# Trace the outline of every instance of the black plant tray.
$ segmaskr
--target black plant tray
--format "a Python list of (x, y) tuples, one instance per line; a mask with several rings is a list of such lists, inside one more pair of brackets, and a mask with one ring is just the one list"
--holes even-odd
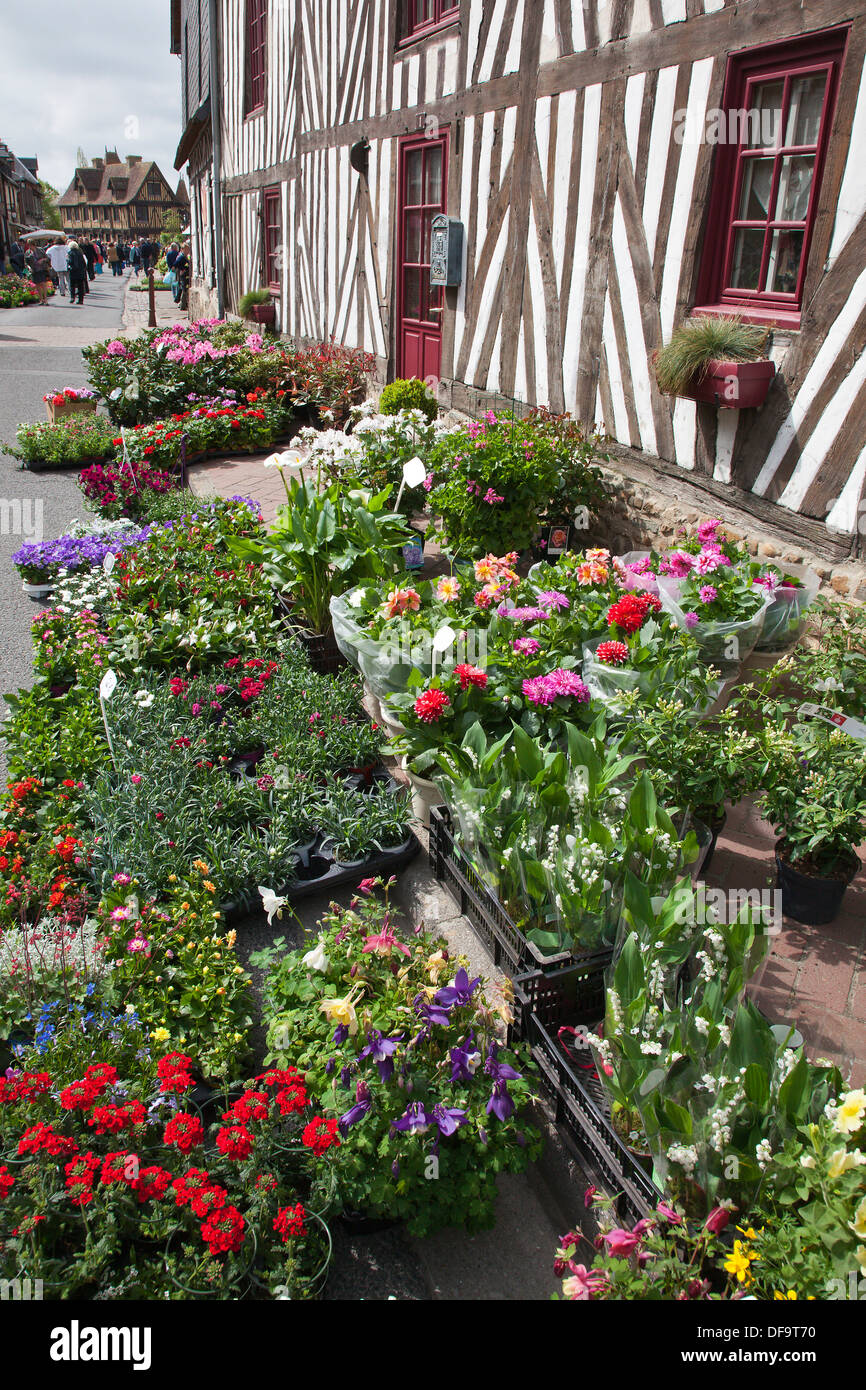
[(105, 465), (111, 463), (115, 457), (113, 453), (109, 453), (103, 456), (84, 460), (58, 462), (34, 460), (22, 461), (22, 469), (36, 473), (70, 471), (81, 471), (96, 465)]
[(546, 974), (556, 973), (579, 963), (583, 971), (594, 978), (597, 1001), (596, 1016), (604, 1011), (604, 971), (612, 957), (612, 949), (601, 947), (545, 955), (527, 938), (484, 882), (476, 869), (455, 841), (450, 813), (445, 806), (431, 808), (430, 818), (430, 861), (435, 878), (448, 888), (479, 938), (491, 953), (495, 964), (513, 976), (537, 969)]
[[(279, 893), (291, 904), (319, 893), (329, 893), (344, 886), (356, 886), (364, 878), (388, 877), (409, 863), (420, 852), (421, 844), (411, 830), (405, 847), (382, 853), (377, 853), (360, 863), (349, 868), (344, 867), (326, 853), (321, 852), (322, 838), (318, 836), (306, 857), (308, 865), (319, 868), (313, 861), (320, 860), (329, 866), (314, 877), (296, 878)], [(260, 897), (245, 902), (225, 904), (222, 909), (224, 921), (230, 926), (262, 910)]]
[(584, 969), (579, 965), (551, 976), (535, 970), (514, 980), (515, 1018), (510, 1030), (509, 1042), (520, 1039), (529, 1045), (545, 1098), (556, 1122), (564, 1131), (594, 1183), (611, 1196), (616, 1195), (621, 1219), (635, 1222), (652, 1211), (663, 1196), (641, 1164), (616, 1133), (610, 1120), (607, 1096), (595, 1070), (589, 1045), (571, 1051), (586, 1058), (587, 1066), (583, 1068), (559, 1038), (559, 1028), (583, 1027), (591, 1031), (602, 1012), (592, 1002)]

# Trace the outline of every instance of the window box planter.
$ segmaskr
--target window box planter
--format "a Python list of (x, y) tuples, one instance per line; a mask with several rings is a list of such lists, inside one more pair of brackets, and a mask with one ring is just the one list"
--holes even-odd
[(742, 409), (759, 407), (764, 404), (772, 381), (775, 375), (775, 364), (767, 358), (751, 362), (738, 362), (715, 360), (709, 362), (704, 376), (699, 380), (695, 380), (691, 388), (684, 394), (684, 398), (706, 403), (722, 408)]
[(262, 304), (254, 304), (250, 306), (245, 317), (257, 323), (269, 326), (275, 324), (276, 314), (276, 307), (274, 302)]
[(45, 402), (49, 422), (53, 424), (58, 423), (61, 419), (78, 414), (95, 414), (97, 409), (97, 399), (72, 400), (66, 399), (62, 405), (57, 405), (51, 398)]

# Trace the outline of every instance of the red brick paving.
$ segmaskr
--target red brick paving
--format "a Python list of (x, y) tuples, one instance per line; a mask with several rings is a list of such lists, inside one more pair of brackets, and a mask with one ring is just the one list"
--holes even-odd
[[(839, 917), (826, 927), (809, 927), (784, 918), (782, 933), (773, 939), (771, 952), (754, 977), (749, 992), (763, 1012), (774, 1021), (795, 1024), (804, 1037), (807, 1052), (812, 1059), (823, 1057), (837, 1063), (845, 1076), (858, 1084), (866, 1078), (866, 876), (861, 872), (847, 890)], [(771, 826), (762, 820), (753, 803), (746, 801), (731, 810), (706, 876), (707, 885), (726, 889), (775, 886), (774, 847), (775, 836)]]
[[(845, 1076), (858, 1084), (866, 1080), (866, 874), (861, 873), (847, 890), (837, 921), (825, 927), (808, 927), (785, 919), (781, 934), (773, 939), (772, 950), (748, 988), (756, 1003), (772, 1021), (797, 1024), (811, 1058), (825, 1057), (837, 1063)], [(748, 800), (731, 809), (705, 880), (709, 887), (756, 889), (775, 888), (774, 832)], [(194, 492), (249, 496), (259, 499), (266, 524), (271, 522), (286, 495), (277, 469), (263, 467), (264, 454), (197, 464), (190, 469), (190, 484)]]

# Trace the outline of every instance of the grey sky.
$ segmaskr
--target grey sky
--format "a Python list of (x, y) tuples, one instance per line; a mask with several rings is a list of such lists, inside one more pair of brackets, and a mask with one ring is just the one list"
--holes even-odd
[(85, 0), (43, 0), (29, 4), (0, 0), (0, 137), (18, 156), (37, 156), (40, 176), (63, 192), (73, 176), (77, 147), (82, 146), (88, 158), (103, 155), (106, 148), (155, 159), (173, 188), (179, 177), (172, 164), (180, 135), (180, 59), (170, 54), (169, 0)]

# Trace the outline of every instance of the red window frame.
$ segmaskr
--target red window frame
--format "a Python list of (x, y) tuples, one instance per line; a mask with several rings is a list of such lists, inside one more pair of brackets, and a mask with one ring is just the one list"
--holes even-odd
[(262, 211), (263, 229), (264, 279), (270, 289), (279, 291), (281, 287), (280, 269), (277, 263), (277, 257), (281, 247), (283, 238), (282, 215), (282, 197), (281, 190), (279, 186), (264, 190)]
[(403, 0), (402, 13), (401, 42), (407, 42), (457, 21), (459, 17), (460, 5), (453, 0)]
[(267, 0), (246, 0), (245, 21), (246, 42), (245, 55), (245, 117), (254, 114), (263, 109), (265, 102), (267, 59)]
[[(721, 230), (708, 236), (698, 284), (696, 313), (738, 313), (748, 320), (798, 327), (810, 247), (819, 204), (821, 186), (850, 26), (844, 26), (792, 41), (734, 54), (729, 58), (721, 107), (725, 115), (724, 140), (717, 149), (707, 228)], [(786, 145), (792, 81), (822, 72), (827, 74), (817, 140), (809, 145)], [(783, 82), (782, 108), (773, 146), (749, 145), (750, 121), (737, 119), (736, 112), (758, 113), (750, 103), (752, 90), (766, 82)], [(782, 219), (779, 215), (781, 173), (786, 159), (790, 170), (797, 158), (814, 160), (806, 214), (798, 219)], [(767, 288), (774, 237), (781, 246), (785, 231), (804, 234), (795, 285), (791, 291)], [(764, 235), (757, 287), (749, 288), (731, 285), (735, 244), (738, 232), (763, 229)], [(765, 218), (740, 216), (744, 186), (750, 161), (773, 159), (772, 177)]]

